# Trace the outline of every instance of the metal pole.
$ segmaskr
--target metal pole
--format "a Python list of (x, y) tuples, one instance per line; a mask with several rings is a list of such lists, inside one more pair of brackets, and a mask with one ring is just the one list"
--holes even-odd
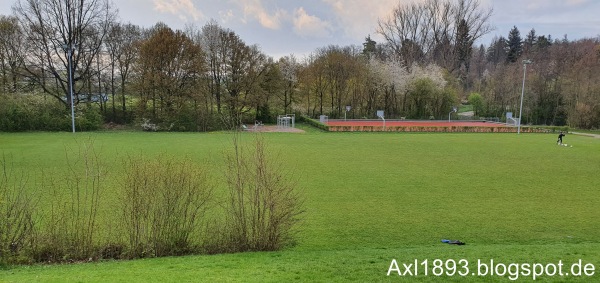
[(522, 91), (520, 103), (519, 117), (518, 130), (518, 134), (520, 134), (520, 130), (522, 118), (522, 110), (524, 93), (525, 85), (526, 72), (526, 68), (527, 64), (529, 64), (532, 62), (529, 60), (523, 60), (524, 70), (523, 80), (522, 87)]
[(75, 128), (74, 99), (73, 91), (72, 64), (72, 50), (73, 46), (69, 44), (68, 48), (68, 52), (69, 78), (69, 84), (71, 105), (71, 112), (72, 128), (72, 132), (75, 133)]

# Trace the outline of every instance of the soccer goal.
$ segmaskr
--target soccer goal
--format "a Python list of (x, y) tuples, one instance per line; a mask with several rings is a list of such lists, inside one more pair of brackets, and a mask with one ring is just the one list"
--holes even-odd
[(285, 115), (278, 115), (277, 122), (278, 129), (279, 128), (295, 128), (295, 114), (287, 114)]
[(506, 115), (506, 122), (507, 126), (518, 126), (520, 123), (520, 118), (517, 118), (513, 117), (513, 113), (511, 112), (507, 112)]
[(507, 118), (506, 123), (509, 126), (515, 126), (515, 127), (519, 125), (519, 123), (520, 119), (518, 118)]

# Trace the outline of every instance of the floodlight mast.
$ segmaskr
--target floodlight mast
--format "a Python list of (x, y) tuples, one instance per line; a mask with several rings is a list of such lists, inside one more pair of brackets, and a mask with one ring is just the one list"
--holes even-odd
[(73, 50), (77, 46), (74, 44), (65, 44), (62, 46), (63, 50), (67, 52), (68, 60), (68, 73), (69, 89), (70, 103), (71, 111), (72, 133), (75, 133), (75, 122), (74, 105), (73, 84), (72, 64), (72, 60)]
[(522, 61), (524, 68), (524, 72), (522, 86), (522, 90), (520, 102), (519, 118), (518, 127), (518, 134), (520, 134), (521, 123), (522, 119), (522, 113), (523, 101), (525, 86), (526, 73), (527, 65), (532, 63), (532, 61), (528, 59)]

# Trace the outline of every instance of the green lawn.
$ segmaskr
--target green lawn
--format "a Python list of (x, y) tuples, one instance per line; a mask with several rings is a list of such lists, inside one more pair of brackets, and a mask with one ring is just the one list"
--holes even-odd
[(571, 129), (570, 131), (574, 132), (583, 133), (591, 134), (600, 135), (600, 130), (594, 130), (578, 129)]
[(462, 105), (462, 104), (459, 106), (458, 113), (462, 113), (466, 112), (473, 111), (473, 105)]
[[(0, 271), (0, 281), (15, 282), (167, 282), (203, 281), (210, 282), (276, 282), (299, 281), (320, 282), (345, 281), (368, 282), (510, 282), (507, 276), (422, 276), (385, 276), (393, 258), (400, 264), (426, 260), (467, 259), (471, 272), (477, 272), (477, 259), (506, 263), (557, 263), (561, 259), (566, 266), (579, 260), (594, 264), (596, 271), (594, 277), (541, 277), (540, 282), (588, 282), (600, 279), (600, 180), (600, 139), (570, 135), (564, 141), (574, 147), (558, 147), (555, 134), (454, 134), (328, 133), (311, 130), (304, 134), (265, 133), (270, 146), (293, 174), (306, 198), (304, 218), (296, 245), (279, 252), (180, 257), (67, 265), (42, 265), (15, 267)], [(76, 147), (75, 143), (91, 138), (111, 169), (110, 176), (118, 176), (122, 156), (134, 154), (155, 155), (163, 153), (190, 157), (200, 162), (213, 164), (216, 177), (223, 166), (221, 153), (229, 144), (229, 135), (225, 133), (171, 133), (101, 132), (92, 134), (48, 133), (0, 134), (0, 152), (15, 160), (15, 166), (37, 175), (42, 169), (59, 168), (65, 162), (65, 151)], [(457, 239), (467, 243), (464, 247), (441, 244), (440, 239)], [(108, 206), (116, 188), (112, 185), (104, 199)], [(102, 218), (111, 220), (111, 209), (104, 209)], [(531, 281), (531, 276), (520, 276), (519, 281)]]

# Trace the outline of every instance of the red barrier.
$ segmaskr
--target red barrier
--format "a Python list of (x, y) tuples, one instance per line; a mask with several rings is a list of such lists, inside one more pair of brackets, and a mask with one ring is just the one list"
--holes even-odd
[[(340, 120), (330, 120), (327, 124), (329, 131), (334, 132), (452, 132), (485, 133), (516, 133), (518, 128), (499, 123), (480, 121), (414, 121), (394, 120), (385, 122), (385, 128), (382, 121), (372, 120), (350, 120), (346, 121)], [(524, 132), (547, 132), (547, 130), (527, 127), (520, 130)]]
[[(389, 120), (385, 122), (385, 127), (463, 127), (467, 126), (472, 127), (507, 127), (506, 125), (497, 123), (490, 122), (476, 121), (453, 121), (449, 122), (445, 121), (396, 121), (398, 120), (390, 121)], [(358, 120), (346, 121), (330, 120), (326, 125), (331, 126), (383, 126), (383, 121), (356, 121)]]

